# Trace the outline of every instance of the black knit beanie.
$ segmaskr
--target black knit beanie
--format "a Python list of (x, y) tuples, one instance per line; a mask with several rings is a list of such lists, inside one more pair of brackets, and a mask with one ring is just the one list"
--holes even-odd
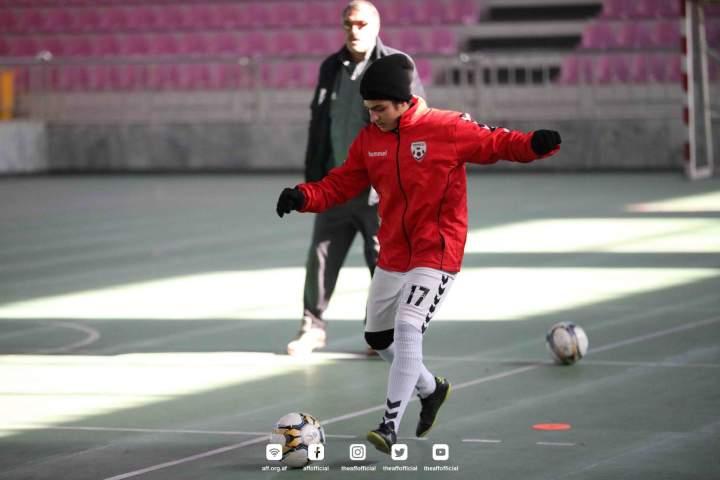
[(405, 54), (397, 53), (380, 58), (372, 63), (365, 72), (361, 81), (360, 88), (361, 97), (365, 100), (391, 100), (403, 102), (408, 102), (412, 99), (411, 89), (412, 77), (414, 68), (410, 59)]

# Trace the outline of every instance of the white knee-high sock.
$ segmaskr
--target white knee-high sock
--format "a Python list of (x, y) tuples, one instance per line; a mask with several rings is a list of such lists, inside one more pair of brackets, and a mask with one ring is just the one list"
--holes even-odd
[[(390, 369), (386, 402), (386, 408), (383, 419), (385, 423), (392, 424), (396, 432), (398, 432), (404, 412), (416, 386), (420, 379), (420, 373), (423, 368), (427, 371), (422, 362), (422, 334), (419, 329), (405, 322), (397, 322), (394, 337), (395, 355)], [(430, 375), (433, 385), (434, 390), (434, 378)]]
[[(415, 387), (417, 392), (422, 399), (433, 393), (436, 387), (435, 376), (428, 370), (424, 364), (421, 364), (420, 374), (417, 383)], [(394, 342), (387, 349), (381, 350), (376, 350), (380, 357), (388, 363), (392, 364), (395, 354)]]

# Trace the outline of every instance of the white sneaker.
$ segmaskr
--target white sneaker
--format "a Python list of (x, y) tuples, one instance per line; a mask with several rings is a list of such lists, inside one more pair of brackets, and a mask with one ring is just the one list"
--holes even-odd
[(311, 353), (315, 349), (324, 347), (326, 344), (326, 333), (324, 329), (318, 328), (312, 328), (305, 331), (301, 331), (295, 339), (288, 343), (287, 348), (288, 355), (303, 355)]

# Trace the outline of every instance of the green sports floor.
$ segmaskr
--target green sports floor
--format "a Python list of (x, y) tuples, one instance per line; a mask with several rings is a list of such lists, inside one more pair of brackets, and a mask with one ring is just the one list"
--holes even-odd
[[(464, 266), (445, 304), (425, 334), (424, 359), (432, 372), (449, 378), (454, 389), (427, 440), (413, 438), (419, 402), (409, 405), (399, 433), (409, 452), (408, 461), (394, 461), (368, 446), (365, 461), (351, 461), (348, 450), (381, 420), (388, 365), (364, 355), (362, 317), (369, 276), (356, 239), (328, 311), (328, 347), (303, 359), (282, 354), (299, 325), (305, 260), (313, 216), (294, 214), (281, 220), (273, 212), (279, 190), (300, 180), (296, 175), (133, 175), (18, 177), (0, 179), (0, 479), (106, 480), (326, 478), (331, 479), (375, 478), (522, 479), (720, 479), (720, 179), (689, 182), (679, 173), (578, 174), (486, 172), (469, 176), (470, 229)], [(264, 452), (273, 421), (291, 411), (307, 411), (322, 420), (328, 437), (322, 470), (277, 471)], [(546, 330), (558, 321), (571, 321), (585, 328), (590, 340), (589, 354), (575, 366), (553, 366), (543, 340)], [(448, 461), (432, 460), (433, 444), (448, 444)], [(539, 431), (533, 425), (566, 422), (569, 430)]]

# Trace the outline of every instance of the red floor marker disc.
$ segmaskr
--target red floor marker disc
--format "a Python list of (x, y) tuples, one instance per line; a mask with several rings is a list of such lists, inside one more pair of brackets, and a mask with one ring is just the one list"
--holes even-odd
[(572, 425), (565, 423), (542, 423), (540, 424), (536, 424), (531, 427), (536, 430), (549, 431), (553, 431), (570, 430)]

